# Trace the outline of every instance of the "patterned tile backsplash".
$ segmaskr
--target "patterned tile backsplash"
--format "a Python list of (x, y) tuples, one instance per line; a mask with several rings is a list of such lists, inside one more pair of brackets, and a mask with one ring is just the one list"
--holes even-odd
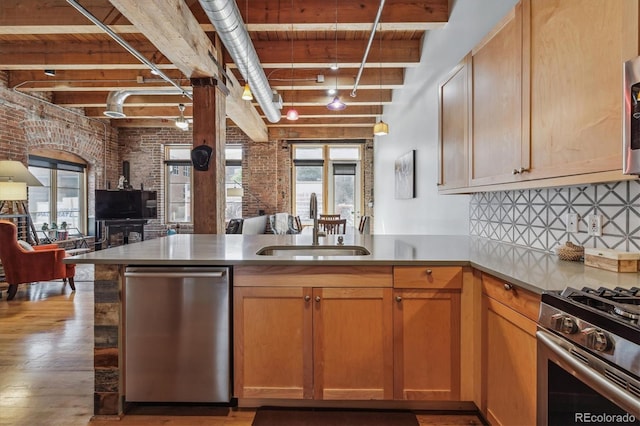
[[(478, 193), (472, 195), (470, 205), (470, 234), (495, 240), (538, 249), (551, 252), (555, 246), (563, 244), (568, 240), (586, 247), (610, 248), (625, 251), (640, 251), (640, 181), (635, 180), (593, 185)], [(593, 236), (588, 233), (588, 217), (592, 214), (602, 214), (602, 236)], [(578, 232), (567, 233), (566, 228), (567, 214), (576, 212), (579, 216)]]

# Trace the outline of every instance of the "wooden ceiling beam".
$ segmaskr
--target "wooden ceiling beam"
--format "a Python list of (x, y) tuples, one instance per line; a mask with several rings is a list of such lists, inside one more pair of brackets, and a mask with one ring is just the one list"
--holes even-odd
[(269, 134), (270, 140), (328, 140), (351, 139), (373, 139), (373, 126), (363, 127), (323, 127), (305, 127), (297, 128), (293, 127), (285, 128), (269, 128)]
[[(335, 29), (336, 12), (334, 8), (328, 6), (325, 0), (294, 0), (292, 13), (291, 3), (268, 0), (252, 0), (248, 5), (248, 10), (241, 4), (239, 8), (245, 22), (249, 23), (250, 31), (269, 31), (282, 26), (285, 21), (289, 26), (294, 17), (294, 31), (326, 31)], [(82, 32), (95, 32), (95, 26), (88, 25), (86, 19), (78, 13), (64, 0), (2, 0), (2, 14), (0, 14), (0, 26), (11, 26), (14, 34), (22, 27), (32, 26), (32, 31), (24, 34), (37, 34), (56, 33), (56, 27), (64, 27), (64, 33), (78, 33), (81, 27), (86, 27)], [(395, 26), (401, 30), (424, 30), (438, 28), (445, 24), (449, 19), (448, 0), (387, 0), (381, 19), (382, 25)], [(379, 0), (361, 0), (357, 2), (340, 2), (337, 21), (354, 31), (369, 30), (377, 12)], [(139, 31), (106, 0), (93, 0), (84, 5), (92, 14), (120, 33)], [(186, 3), (200, 25), (213, 27), (197, 1), (190, 0)], [(204, 28), (206, 32), (212, 29)], [(358, 28), (353, 25), (363, 26)]]
[(189, 78), (212, 77), (218, 78), (221, 73), (214, 61), (219, 57), (217, 51), (183, 0), (146, 0), (142, 2), (138, 0), (109, 0), (131, 23), (136, 26), (155, 47)]
[[(147, 68), (114, 41), (90, 42), (52, 43), (38, 41), (34, 42), (10, 42), (2, 41), (0, 45), (2, 56), (2, 68), (6, 70), (21, 69), (43, 69), (47, 68), (62, 69), (143, 69)], [(371, 50), (366, 66), (370, 68), (389, 67), (405, 67), (418, 65), (420, 60), (420, 40), (391, 40), (384, 43), (382, 53), (375, 49)], [(335, 61), (335, 44), (331, 41), (320, 41), (314, 42), (305, 40), (296, 45), (294, 52), (294, 68), (329, 68)], [(268, 68), (291, 68), (291, 48), (289, 42), (256, 42), (256, 49), (263, 67)], [(340, 41), (338, 49), (338, 62), (341, 68), (359, 68), (366, 44), (364, 40)], [(170, 52), (162, 52), (151, 43), (143, 41), (131, 41), (130, 44), (145, 57), (156, 64), (167, 64), (171, 62), (164, 56)], [(235, 67), (229, 57), (224, 60), (231, 67)], [(177, 68), (174, 64), (168, 68)]]

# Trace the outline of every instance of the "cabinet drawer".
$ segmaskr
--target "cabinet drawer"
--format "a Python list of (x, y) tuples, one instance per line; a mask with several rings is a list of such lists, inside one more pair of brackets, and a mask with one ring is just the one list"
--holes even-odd
[(530, 319), (533, 321), (537, 321), (539, 313), (540, 296), (529, 291), (522, 289), (507, 282), (486, 274), (482, 274), (482, 290), (485, 295), (507, 306)]
[(421, 289), (461, 289), (462, 283), (462, 267), (457, 266), (453, 267), (435, 266), (437, 267), (419, 266), (399, 266), (394, 268), (393, 276), (394, 288)]

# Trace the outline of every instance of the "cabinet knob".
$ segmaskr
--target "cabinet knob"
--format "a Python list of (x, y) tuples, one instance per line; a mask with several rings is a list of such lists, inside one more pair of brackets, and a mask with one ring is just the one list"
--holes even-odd
[(513, 169), (512, 173), (513, 175), (520, 174), (527, 172), (528, 172), (528, 169), (523, 167), (521, 167), (517, 169)]
[(402, 301), (402, 297), (400, 296), (396, 296), (396, 298), (395, 298), (397, 302), (401, 302)]
[(308, 302), (309, 300), (310, 302), (311, 296), (307, 295), (306, 295), (304, 296), (304, 300)]
[(320, 296), (316, 296), (315, 299), (316, 302), (320, 302), (321, 299)]
[(508, 291), (512, 290), (513, 289), (513, 285), (509, 283), (505, 283), (504, 285), (504, 289)]
[(426, 275), (431, 275), (433, 271), (431, 269), (427, 269), (426, 271)]

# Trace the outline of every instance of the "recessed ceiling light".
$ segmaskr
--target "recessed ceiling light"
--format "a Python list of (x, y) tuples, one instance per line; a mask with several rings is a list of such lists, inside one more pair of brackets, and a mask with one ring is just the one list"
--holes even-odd
[(48, 76), (52, 76), (52, 77), (56, 75), (56, 71), (55, 70), (45, 69), (44, 72), (44, 74)]

